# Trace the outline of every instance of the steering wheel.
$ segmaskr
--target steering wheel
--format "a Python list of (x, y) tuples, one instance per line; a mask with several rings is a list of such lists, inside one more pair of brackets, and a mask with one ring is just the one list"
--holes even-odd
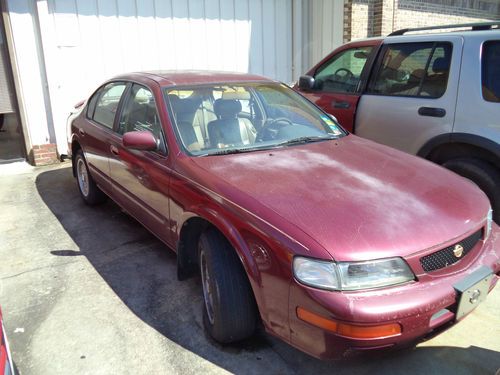
[(278, 118), (267, 120), (262, 126), (257, 133), (255, 140), (255, 142), (259, 142), (276, 139), (278, 135), (281, 128), (292, 125), (293, 127), (293, 123), (288, 118), (282, 117), (278, 117)]
[[(351, 71), (346, 68), (338, 68), (333, 75), (339, 81), (345, 82), (354, 77), (354, 75)], [(345, 72), (345, 74), (338, 74), (342, 72)]]

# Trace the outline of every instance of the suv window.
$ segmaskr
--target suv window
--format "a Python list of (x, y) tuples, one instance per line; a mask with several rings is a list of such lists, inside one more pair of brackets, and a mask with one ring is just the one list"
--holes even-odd
[(372, 47), (368, 47), (353, 48), (342, 52), (336, 55), (328, 62), (318, 69), (315, 75), (315, 89), (321, 91), (345, 93), (356, 93), (363, 69), (372, 50)]
[(165, 142), (162, 134), (161, 125), (154, 97), (150, 90), (138, 84), (134, 84), (121, 113), (120, 120), (118, 126), (117, 132), (122, 135), (127, 132), (134, 131), (150, 131), (155, 136), (159, 143), (159, 148), (162, 153), (166, 152)]
[[(122, 95), (127, 84), (123, 82), (111, 83), (107, 85), (102, 89), (98, 91), (90, 101), (88, 116), (95, 121), (109, 128), (113, 128), (114, 118)], [(95, 97), (99, 97), (95, 102)], [(93, 113), (89, 113), (92, 109)]]
[(436, 98), (441, 97), (446, 91), (450, 65), (452, 49), (451, 43), (443, 42), (444, 43), (425, 42), (423, 43), (415, 43), (393, 44), (387, 46), (383, 55), (381, 66), (369, 86), (368, 92), (378, 94), (396, 96), (427, 97)]
[(500, 41), (488, 41), (483, 44), (482, 61), (482, 94), (484, 99), (493, 102), (500, 102)]

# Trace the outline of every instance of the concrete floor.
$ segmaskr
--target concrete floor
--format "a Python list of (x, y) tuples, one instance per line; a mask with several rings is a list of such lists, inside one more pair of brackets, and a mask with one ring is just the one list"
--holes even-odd
[(500, 287), (496, 288), (485, 302), (461, 323), (433, 339), (407, 350), (361, 357), (341, 362), (320, 362), (263, 333), (242, 344), (224, 347), (214, 344), (203, 333), (201, 316), (202, 304), (199, 280), (176, 281), (176, 257), (150, 234), (111, 202), (95, 208), (86, 207), (80, 199), (67, 162), (57, 166), (35, 169), (24, 166), (0, 168), (0, 301), (15, 363), (20, 374), (148, 374), (173, 373), (188, 374), (201, 373), (284, 374), (494, 374), (500, 367)]

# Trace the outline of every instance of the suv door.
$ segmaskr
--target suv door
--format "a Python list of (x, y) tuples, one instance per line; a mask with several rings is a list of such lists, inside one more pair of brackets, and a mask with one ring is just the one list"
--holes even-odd
[[(110, 141), (111, 148), (110, 165), (113, 195), (119, 204), (166, 243), (170, 243), (170, 232), (168, 228), (169, 208), (168, 190), (170, 171), (166, 164), (167, 154), (166, 144), (155, 99), (150, 89), (144, 86), (134, 83), (126, 93), (116, 126), (116, 131)], [(144, 151), (128, 149), (122, 145), (122, 135), (132, 131), (150, 131), (158, 141), (158, 149), (154, 151)]]
[(314, 85), (312, 89), (308, 90), (301, 88), (301, 93), (328, 113), (334, 115), (342, 126), (349, 131), (353, 131), (354, 117), (359, 98), (366, 82), (373, 55), (375, 54), (380, 41), (366, 41), (362, 43), (349, 44), (338, 49), (325, 59), (308, 73), (314, 78)]
[(440, 134), (452, 132), (454, 122), (463, 40), (460, 36), (412, 37), (405, 36), (389, 38), (384, 42), (371, 76), (366, 93), (361, 97), (356, 118), (356, 134), (410, 153), (416, 154), (426, 141)]

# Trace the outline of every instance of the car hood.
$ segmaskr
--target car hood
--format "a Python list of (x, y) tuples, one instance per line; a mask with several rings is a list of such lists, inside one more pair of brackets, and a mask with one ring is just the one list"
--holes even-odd
[(321, 142), (270, 150), (237, 154), (191, 158), (198, 168), (202, 168), (218, 181), (216, 192), (247, 210), (255, 213), (255, 207), (263, 205), (276, 213), (276, 221), (270, 224), (280, 228), (280, 221), (285, 220), (301, 229), (291, 235), (308, 235), (339, 261), (371, 259), (394, 256), (405, 256), (444, 243), (480, 227), (485, 219), (489, 204), (485, 195), (469, 181), (432, 163), (373, 142), (350, 135), (338, 140)]

